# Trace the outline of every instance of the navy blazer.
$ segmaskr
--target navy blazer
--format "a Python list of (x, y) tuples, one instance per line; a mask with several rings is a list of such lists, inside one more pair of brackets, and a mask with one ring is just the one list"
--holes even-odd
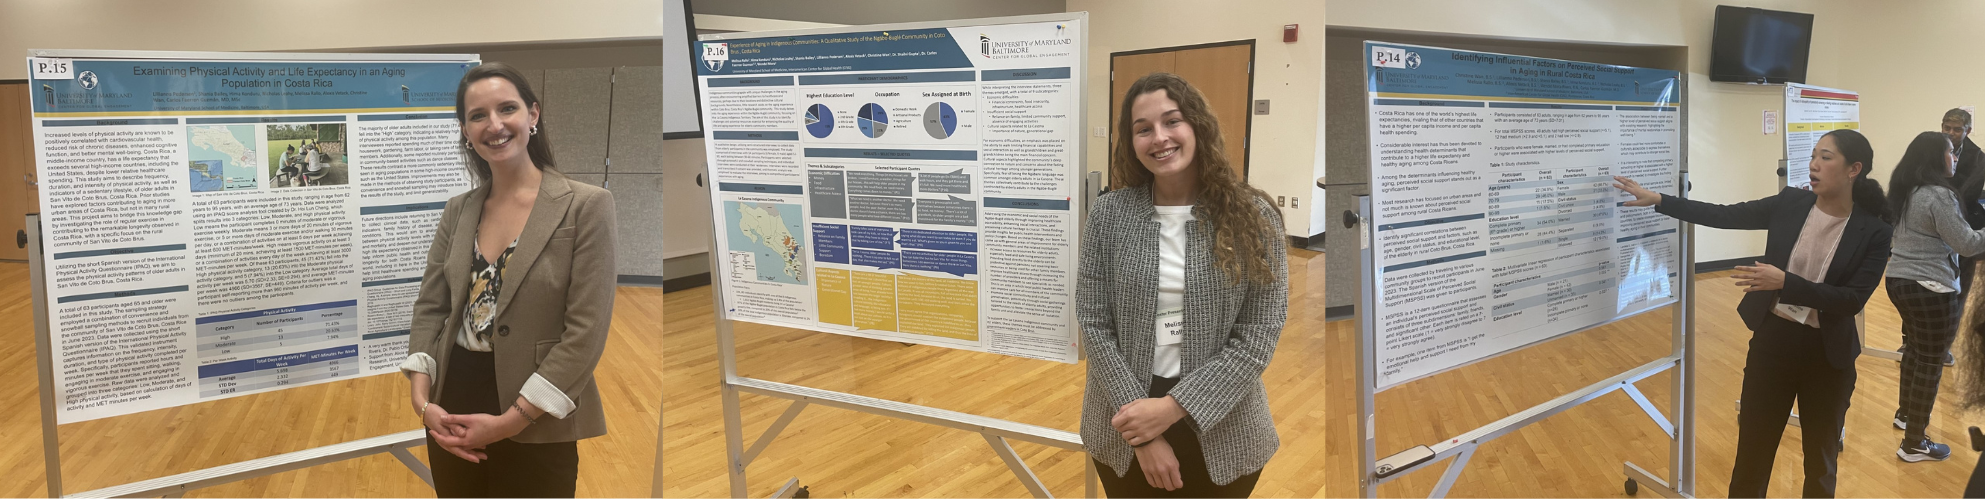
[[(1828, 361), (1837, 369), (1852, 368), (1862, 346), (1854, 319), (1879, 285), (1891, 252), (1892, 227), (1872, 213), (1857, 207), (1850, 216), (1824, 278), (1817, 283), (1787, 272), (1781, 290), (1746, 293), (1737, 310), (1751, 331), (1760, 331), (1777, 303), (1811, 307), (1819, 313), (1820, 335)], [(1687, 222), (1721, 229), (1768, 230), (1766, 252), (1759, 262), (1785, 269), (1809, 213), (1817, 201), (1817, 194), (1802, 189), (1786, 188), (1778, 194), (1765, 198), (1726, 206), (1664, 195), (1656, 211)]]

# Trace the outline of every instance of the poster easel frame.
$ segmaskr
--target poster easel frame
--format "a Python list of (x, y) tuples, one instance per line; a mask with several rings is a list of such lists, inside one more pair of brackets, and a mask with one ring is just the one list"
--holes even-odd
[[(391, 454), (432, 488), (431, 470), (407, 449), (425, 445), (425, 428), (344, 442), (72, 494), (84, 497), (179, 497), (187, 491), (381, 453)], [(28, 214), (25, 226), (28, 239), (31, 297), (33, 307), (45, 475), (49, 497), (64, 497), (53, 365), (53, 348), (48, 316), (40, 214)], [(420, 62), (480, 62), (479, 54), (251, 53), (239, 52), (99, 50), (91, 49), (29, 49), (26, 56), (40, 58), (116, 59), (227, 61)]]
[[(1354, 229), (1360, 231), (1360, 300), (1357, 311), (1359, 326), (1356, 342), (1358, 361), (1356, 376), (1359, 497), (1375, 498), (1380, 485), (1452, 458), (1428, 498), (1445, 497), (1481, 445), (1618, 390), (1625, 393), (1670, 437), (1670, 456), (1667, 476), (1660, 477), (1631, 462), (1623, 462), (1624, 492), (1633, 496), (1643, 487), (1665, 498), (1695, 497), (1695, 375), (1694, 278), (1695, 272), (1694, 225), (1677, 220), (1680, 277), (1675, 302), (1666, 306), (1671, 312), (1671, 350), (1668, 355), (1462, 434), (1427, 445), (1416, 446), (1381, 459), (1376, 442), (1375, 394), (1379, 392), (1375, 348), (1379, 326), (1375, 317), (1377, 274), (1371, 241), (1378, 239), (1370, 194), (1357, 196)], [(1679, 95), (1679, 196), (1689, 196), (1687, 80), (1677, 79)], [(1670, 414), (1665, 415), (1635, 386), (1637, 382), (1672, 368), (1676, 371), (1671, 378)], [(1621, 317), (1559, 335), (1556, 339), (1578, 334), (1625, 320)], [(1505, 354), (1540, 345), (1546, 340), (1511, 350)], [(1426, 379), (1430, 374), (1392, 387)]]
[(412, 430), (287, 453), (67, 495), (64, 494), (54, 381), (52, 344), (49, 330), (40, 218), (37, 213), (26, 216), (27, 248), (29, 252), (30, 281), (34, 319), (43, 449), (48, 497), (179, 497), (192, 490), (381, 453), (390, 453), (429, 486), (433, 486), (431, 470), (407, 449), (425, 446), (425, 429)]
[[(1011, 447), (1010, 441), (1022, 441), (1084, 453), (1080, 434), (979, 415), (796, 385), (738, 376), (733, 320), (728, 313), (716, 240), (725, 233), (717, 216), (711, 217), (711, 279), (714, 320), (722, 376), (720, 386), (726, 441), (726, 467), (732, 497), (749, 497), (746, 479), (747, 466), (808, 406), (821, 405), (979, 433), (1034, 497), (1053, 497), (1040, 480)], [(1076, 23), (1080, 69), (1088, 70), (1088, 12), (1075, 12), (1008, 17), (778, 31), (701, 35), (699, 41), (841, 33), (852, 30), (905, 30), (1051, 22)], [(746, 447), (739, 394), (748, 393), (790, 400), (790, 404), (763, 434)], [(1079, 113), (1075, 151), (1078, 166), (1086, 158), (1088, 121), (1086, 112)], [(1085, 456), (1085, 497), (1097, 497), (1100, 483), (1097, 469)], [(1087, 74), (1071, 75), (1076, 89), (1077, 109), (1087, 109), (1087, 86), (1081, 83)], [(1087, 183), (1091, 175), (1083, 175), (1082, 208), (1075, 216), (1086, 217), (1086, 209), (1095, 195), (1094, 186)], [(792, 476), (771, 497), (792, 497), (800, 480)], [(705, 175), (714, 194), (716, 174), (706, 162)], [(661, 478), (657, 470), (652, 494), (661, 497)]]

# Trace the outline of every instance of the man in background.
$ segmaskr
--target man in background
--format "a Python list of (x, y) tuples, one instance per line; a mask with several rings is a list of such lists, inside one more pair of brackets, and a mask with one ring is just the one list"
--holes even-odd
[[(1972, 123), (1971, 113), (1961, 108), (1955, 108), (1944, 113), (1940, 131), (1950, 138), (1959, 159), (1951, 183), (1958, 188), (1959, 203), (1965, 218), (1974, 231), (1985, 227), (1985, 205), (1980, 204), (1981, 194), (1985, 192), (1985, 151), (1968, 138)], [(1973, 273), (1977, 259), (1960, 255), (1959, 273), (1961, 288), (1960, 293), (1968, 298), (1973, 286)]]

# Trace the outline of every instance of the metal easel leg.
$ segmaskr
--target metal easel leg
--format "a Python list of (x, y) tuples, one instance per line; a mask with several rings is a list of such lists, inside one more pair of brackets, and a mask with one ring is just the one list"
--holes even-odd
[(1661, 413), (1641, 391), (1634, 385), (1630, 383), (1622, 388), (1639, 406), (1671, 439), (1677, 436), (1674, 426), (1668, 418)]
[(1095, 461), (1085, 456), (1084, 458), (1085, 466), (1085, 497), (1091, 499), (1099, 497), (1098, 493), (1100, 482), (1099, 470), (1095, 467)]
[(1474, 444), (1470, 444), (1457, 455), (1453, 459), (1443, 473), (1442, 477), (1429, 495), (1430, 499), (1446, 497), (1449, 491), (1461, 472), (1469, 462), (1478, 446)]
[(431, 469), (411, 454), (406, 447), (392, 447), (389, 452), (411, 471), (424, 481), (431, 489), (435, 486)]
[(58, 426), (53, 369), (52, 342), (49, 326), (41, 232), (38, 213), (26, 216), (25, 229), (28, 239), (31, 297), (34, 319), (40, 403), (45, 472), (48, 497), (57, 499), (63, 495)]
[(760, 452), (764, 450), (800, 413), (809, 403), (803, 400), (794, 400), (788, 408), (754, 443), (750, 449), (745, 452), (740, 460), (740, 466), (748, 466)]
[(1008, 466), (1016, 476), (1034, 497), (1046, 499), (1053, 497), (1025, 462), (1021, 460), (1013, 450), (1005, 438), (989, 434), (981, 433), (981, 435)]

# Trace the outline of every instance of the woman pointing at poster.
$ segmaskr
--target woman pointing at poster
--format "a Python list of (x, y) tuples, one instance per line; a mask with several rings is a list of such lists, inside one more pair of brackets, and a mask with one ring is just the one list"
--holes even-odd
[(1086, 222), (1078, 282), (1079, 310), (1089, 365), (1081, 431), (1109, 497), (1246, 497), (1279, 444), (1261, 380), (1286, 319), (1288, 286), (1281, 218), (1266, 194), (1233, 175), (1217, 123), (1201, 93), (1174, 74), (1156, 73), (1135, 81), (1124, 97), (1111, 169), (1122, 188), (1098, 198)]
[(1795, 398), (1799, 409), (1805, 460), (1804, 497), (1833, 497), (1844, 421), (1856, 379), (1854, 360), (1862, 350), (1854, 319), (1880, 282), (1890, 254), (1893, 217), (1879, 183), (1867, 176), (1874, 152), (1865, 137), (1852, 130), (1834, 130), (1817, 141), (1811, 160), (1811, 191), (1788, 187), (1772, 197), (1724, 206), (1655, 193), (1626, 178), (1616, 177), (1616, 187), (1634, 196), (1625, 207), (1655, 206), (1659, 212), (1690, 223), (1723, 229), (1768, 230), (1765, 256), (1750, 266), (1738, 266), (1737, 283), (1746, 293), (1737, 310), (1753, 333), (1744, 372), (1737, 453), (1729, 487), (1730, 497), (1765, 497), (1776, 451)]
[(412, 405), (429, 431), (428, 450), (437, 495), (444, 497), (573, 497), (578, 461), (576, 441), (606, 434), (605, 419), (592, 374), (606, 343), (615, 291), (614, 202), (607, 190), (570, 180), (553, 168), (549, 144), (539, 125), (539, 101), (521, 73), (498, 62), (469, 69), (458, 87), (456, 106), (468, 165), (478, 187), (448, 200), (433, 242), (412, 319), (409, 358), (401, 365), (412, 381)]

